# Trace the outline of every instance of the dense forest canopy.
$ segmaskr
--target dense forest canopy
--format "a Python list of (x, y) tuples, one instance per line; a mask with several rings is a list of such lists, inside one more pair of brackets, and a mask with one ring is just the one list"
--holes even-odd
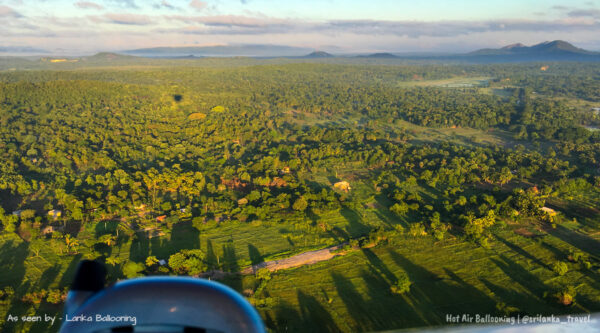
[[(346, 251), (361, 249), (372, 262), (373, 252), (400, 248), (413, 241), (464, 244), (475, 253), (507, 245), (499, 237), (512, 230), (536, 229), (542, 239), (528, 235), (521, 240), (536, 247), (535, 239), (563, 241), (550, 257), (539, 258), (508, 247), (529, 262), (558, 261), (577, 273), (536, 286), (537, 309), (529, 310), (510, 297), (512, 305), (495, 295), (495, 312), (519, 305), (521, 312), (571, 313), (599, 310), (598, 270), (600, 214), (600, 136), (600, 115), (592, 110), (600, 95), (600, 64), (554, 63), (542, 72), (538, 64), (484, 65), (367, 65), (294, 63), (224, 68), (205, 67), (107, 68), (0, 72), (0, 215), (2, 236), (0, 256), (22, 256), (20, 263), (4, 257), (1, 268), (13, 271), (0, 279), (2, 311), (58, 311), (74, 265), (83, 258), (97, 259), (108, 265), (111, 282), (126, 277), (156, 274), (202, 275), (211, 270), (230, 273), (221, 279), (244, 294), (261, 309), (271, 330), (282, 330), (281, 320), (291, 320), (294, 331), (303, 326), (285, 314), (287, 295), (277, 293), (278, 279), (264, 272), (248, 278), (238, 274), (245, 267), (265, 260), (341, 244)], [(391, 273), (373, 263), (369, 266), (385, 276), (379, 283), (398, 298), (410, 292), (410, 274)], [(584, 295), (570, 308), (562, 307), (552, 295), (569, 292), (575, 284)], [(368, 326), (337, 327), (342, 331), (399, 328), (374, 321)], [(540, 263), (540, 275), (552, 272), (551, 263)], [(30, 266), (43, 260), (43, 272), (34, 273)], [(407, 326), (423, 326), (437, 321), (411, 321)], [(341, 300), (350, 293), (336, 284)], [(337, 305), (340, 300), (326, 299), (323, 303)], [(339, 326), (345, 315), (330, 321)]]

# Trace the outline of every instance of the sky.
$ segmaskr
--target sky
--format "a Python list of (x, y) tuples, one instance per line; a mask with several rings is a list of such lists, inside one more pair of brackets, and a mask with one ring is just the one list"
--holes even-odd
[(0, 0), (0, 55), (37, 54), (85, 55), (103, 51), (114, 52), (139, 48), (166, 46), (192, 46), (258, 44), (287, 45), (339, 53), (396, 52), (466, 52), (485, 47), (499, 47), (518, 42), (530, 45), (549, 40), (566, 40), (579, 47), (600, 51), (600, 0), (447, 0), (152, 0)]

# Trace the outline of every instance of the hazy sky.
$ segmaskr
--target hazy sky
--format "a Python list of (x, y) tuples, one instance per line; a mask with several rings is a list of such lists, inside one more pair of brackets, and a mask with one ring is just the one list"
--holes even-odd
[(483, 47), (496, 47), (518, 42), (533, 44), (547, 40), (564, 39), (586, 49), (600, 50), (600, 0), (547, 0), (543, 1), (511, 0), (318, 0), (94, 0), (87, 1), (66, 0), (0, 0), (0, 54), (36, 53), (75, 54), (89, 54), (101, 51), (115, 51), (146, 47), (230, 44), (274, 44), (306, 47), (338, 53), (387, 51), (392, 52), (453, 52), (468, 51)]

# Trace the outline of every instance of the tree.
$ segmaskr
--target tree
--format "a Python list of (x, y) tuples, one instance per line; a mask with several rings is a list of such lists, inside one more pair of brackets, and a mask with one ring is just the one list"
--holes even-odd
[(69, 252), (73, 249), (76, 253), (77, 252), (77, 248), (79, 245), (79, 241), (75, 238), (73, 238), (70, 234), (66, 234), (68, 235), (65, 235), (65, 243), (67, 247), (67, 251)]
[(145, 268), (143, 264), (130, 261), (123, 266), (123, 273), (127, 278), (131, 278), (143, 276), (141, 273), (144, 269)]
[(425, 227), (422, 222), (421, 224), (420, 222), (418, 223), (412, 223), (409, 228), (409, 234), (415, 237), (418, 236), (423, 236), (427, 234), (425, 230)]
[(42, 248), (41, 244), (38, 242), (32, 242), (29, 247), (31, 251), (35, 254), (35, 257), (39, 257), (39, 254)]
[(395, 204), (391, 206), (389, 210), (399, 216), (404, 216), (408, 213), (409, 209), (409, 207), (406, 203), (401, 201), (401, 202)]
[(111, 234), (104, 234), (106, 235), (102, 235), (98, 240), (102, 243), (106, 244), (107, 246), (111, 246), (115, 244), (116, 242), (116, 236), (115, 236)]
[(48, 293), (46, 299), (47, 302), (53, 304), (58, 304), (62, 302), (63, 294), (60, 290), (56, 289), (52, 289), (48, 291)]
[(150, 267), (155, 265), (159, 263), (159, 261), (156, 256), (149, 256), (148, 258), (147, 256), (145, 263), (147, 267)]
[(109, 257), (107, 258), (106, 259), (106, 263), (111, 265), (115, 266), (121, 263), (122, 261), (122, 259), (118, 257)]
[(299, 211), (305, 211), (308, 206), (308, 203), (306, 199), (302, 196), (300, 196), (294, 203), (292, 206), (293, 209)]
[(486, 216), (479, 218), (470, 218), (466, 225), (464, 229), (466, 235), (475, 240), (481, 240), (482, 237), (486, 229), (493, 225), (496, 221), (496, 217), (493, 210), (489, 210)]
[(569, 286), (554, 294), (554, 296), (557, 300), (559, 304), (566, 306), (567, 306), (571, 305), (574, 301), (576, 295), (576, 291), (574, 287), (570, 286)]
[(178, 274), (198, 275), (204, 272), (208, 267), (205, 261), (207, 256), (202, 251), (198, 249), (192, 250), (182, 250), (179, 252), (170, 256), (168, 261), (169, 265), (174, 272)]

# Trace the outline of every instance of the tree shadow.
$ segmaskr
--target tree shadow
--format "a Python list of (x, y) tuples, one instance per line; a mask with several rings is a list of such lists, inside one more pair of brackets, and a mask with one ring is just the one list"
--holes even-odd
[(321, 220), (321, 217), (313, 211), (313, 209), (309, 207), (305, 212), (307, 217), (311, 220), (312, 224), (315, 225)]
[(265, 322), (266, 326), (275, 332), (287, 332), (302, 331), (302, 325), (301, 316), (295, 308), (285, 301), (281, 301), (274, 309), (275, 316), (275, 320), (270, 319), (270, 316)]
[(63, 273), (59, 282), (58, 285), (59, 288), (70, 287), (71, 284), (75, 276), (75, 274), (82, 257), (82, 254), (78, 254), (73, 257), (73, 258)]
[(258, 264), (263, 262), (264, 261), (264, 257), (260, 254), (259, 250), (253, 245), (252, 244), (248, 244), (248, 251), (249, 255), (252, 265)]
[(336, 226), (331, 229), (330, 234), (336, 239), (348, 240), (350, 239), (350, 235), (344, 230)]
[[(503, 255), (500, 255), (500, 260), (492, 258), (491, 261), (495, 263), (502, 271), (514, 281), (530, 292), (530, 294), (527, 298), (527, 301), (539, 305), (536, 307), (532, 307), (538, 309), (545, 308), (547, 313), (549, 310), (547, 304), (543, 299), (543, 293), (550, 290), (544, 283), (544, 282), (534, 275), (512, 260)], [(522, 293), (521, 297), (522, 299), (520, 303), (526, 301), (525, 297)]]
[(210, 270), (211, 269), (218, 269), (219, 267), (219, 260), (214, 250), (211, 239), (207, 239), (206, 252), (206, 262)]
[(92, 247), (94, 251), (95, 251), (101, 254), (105, 257), (109, 257), (111, 255), (112, 251), (112, 247), (104, 243), (95, 243)]
[(366, 235), (372, 229), (362, 223), (362, 217), (352, 209), (347, 207), (343, 207), (340, 211), (341, 215), (349, 222), (346, 228), (346, 232), (352, 237), (358, 237)]
[(541, 241), (543, 242), (540, 242), (540, 245), (545, 248), (551, 252), (552, 252), (556, 259), (561, 260), (566, 259), (567, 256), (566, 255), (564, 252), (553, 245), (545, 241)]
[[(6, 314), (10, 314), (13, 316), (21, 317), (21, 316), (26, 314), (31, 307), (30, 305), (25, 303), (21, 301), (21, 297), (29, 291), (32, 285), (28, 282), (24, 282), (14, 289), (15, 293), (8, 307)], [(1, 332), (18, 332), (23, 331), (23, 324), (20, 320), (16, 322), (9, 322), (3, 319), (0, 323)]]
[(239, 267), (237, 259), (236, 251), (233, 243), (223, 244), (222, 248), (223, 256), (222, 269), (227, 272), (239, 272)]
[(399, 224), (406, 228), (409, 226), (406, 220), (396, 215), (389, 211), (390, 210), (386, 207), (390, 207), (393, 203), (383, 194), (375, 196), (376, 204), (377, 202), (376, 214), (382, 221), (391, 226), (392, 225)]
[(96, 223), (94, 230), (95, 232), (95, 238), (98, 238), (106, 234), (116, 234), (117, 229), (119, 225), (120, 221), (112, 220), (105, 220), (107, 221), (103, 221)]
[(193, 226), (191, 221), (181, 221), (174, 224), (172, 229), (170, 241), (170, 245), (172, 248), (173, 253), (177, 252), (183, 249), (200, 249), (200, 231)]
[(374, 252), (369, 249), (363, 248), (362, 252), (370, 263), (372, 267), (376, 272), (387, 280), (390, 285), (396, 282), (397, 278), (394, 274), (385, 264)]
[[(35, 323), (30, 328), (29, 332), (48, 332), (57, 330), (61, 324), (60, 315), (62, 311), (62, 305), (58, 305), (52, 304), (46, 302), (42, 302), (36, 311), (35, 316), (41, 316), (42, 320)], [(53, 325), (51, 327), (52, 321), (44, 321), (45, 315), (52, 316), (56, 316), (56, 318)]]
[(518, 304), (519, 305), (518, 312), (520, 314), (526, 314), (528, 313), (526, 309), (534, 309), (538, 308), (536, 301), (532, 302), (524, 307), (523, 308), (524, 301), (522, 293), (515, 290), (506, 288), (495, 284), (484, 278), (478, 279), (491, 291), (492, 291), (497, 298), (508, 306), (514, 307)]
[(227, 284), (234, 289), (241, 292), (243, 286), (241, 277), (238, 273), (240, 269), (234, 245), (231, 242), (222, 246), (223, 253), (223, 260), (222, 267), (223, 271), (228, 272), (236, 274), (227, 278)]
[(24, 263), (29, 253), (29, 243), (22, 242), (16, 246), (12, 240), (11, 241), (5, 242), (0, 249), (0, 273), (0, 286), (10, 286), (14, 288), (18, 287), (22, 282), (26, 271)]
[(167, 260), (171, 254), (175, 254), (172, 250), (169, 245), (169, 241), (162, 237), (154, 237), (149, 240), (150, 242), (150, 253), (155, 256), (159, 259), (163, 259)]
[(352, 282), (339, 273), (332, 272), (331, 276), (338, 295), (345, 305), (350, 316), (353, 320), (347, 323), (353, 332), (366, 331), (370, 329), (372, 325), (371, 321), (368, 315), (371, 312), (367, 304)]
[(303, 323), (301, 327), (306, 331), (315, 332), (342, 332), (336, 324), (331, 315), (317, 300), (316, 298), (299, 290), (297, 291), (297, 295), (300, 311), (301, 318)]
[[(25, 314), (29, 307), (21, 301), (21, 297), (28, 292), (31, 286), (30, 282), (24, 281), (26, 270), (25, 265), (25, 261), (29, 253), (29, 243), (25, 242), (20, 242), (17, 246), (12, 239), (2, 244), (0, 251), (0, 280), (0, 285), (2, 288), (10, 286), (15, 292), (8, 306), (8, 311), (5, 313), (20, 317)], [(3, 332), (19, 332), (20, 322), (7, 322), (3, 317), (0, 321), (0, 327)]]
[(496, 239), (503, 243), (512, 250), (517, 253), (526, 258), (531, 260), (540, 266), (543, 267), (549, 268), (548, 265), (544, 264), (540, 259), (532, 255), (528, 252), (524, 250), (520, 247), (513, 243), (503, 238), (498, 235), (494, 235)]
[(50, 267), (43, 272), (40, 278), (38, 283), (38, 287), (41, 289), (47, 289), (58, 276), (60, 272), (61, 268), (61, 266), (57, 264), (55, 264), (51, 267)]
[(467, 313), (473, 314), (482, 313), (490, 313), (494, 311), (495, 307), (495, 303), (490, 297), (480, 290), (463, 280), (449, 269), (444, 269), (449, 278), (448, 280), (420, 266), (413, 263), (405, 257), (390, 249), (389, 252), (392, 259), (398, 266), (402, 267), (413, 283), (410, 291), (407, 296), (412, 307), (419, 321), (414, 323), (420, 326), (425, 325), (435, 325), (446, 324), (446, 314)]
[(149, 256), (150, 250), (150, 244), (149, 233), (146, 231), (137, 231), (133, 237), (130, 247), (129, 256), (129, 260), (137, 262), (141, 262), (145, 260)]
[(600, 256), (600, 241), (594, 239), (586, 235), (584, 235), (564, 227), (565, 226), (557, 225), (557, 227), (553, 229), (548, 230), (549, 234), (560, 239), (565, 242), (583, 251), (587, 252), (592, 255), (596, 256)]

